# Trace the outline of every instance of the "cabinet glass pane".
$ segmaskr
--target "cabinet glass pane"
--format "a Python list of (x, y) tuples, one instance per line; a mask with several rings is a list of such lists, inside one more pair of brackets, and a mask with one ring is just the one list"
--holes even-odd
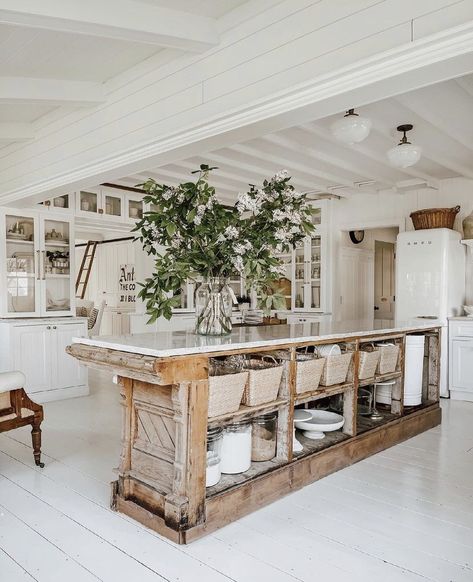
[(310, 260), (309, 264), (310, 270), (310, 308), (320, 308), (321, 304), (320, 287), (321, 289), (321, 237), (317, 235), (312, 235), (310, 242)]
[[(277, 287), (280, 293), (284, 295), (286, 302), (286, 309), (290, 310), (292, 301), (292, 252), (287, 254), (276, 254), (275, 256), (280, 260), (284, 267), (284, 273), (281, 277), (277, 283)], [(302, 265), (298, 265), (299, 267)]]
[(180, 304), (175, 307), (175, 309), (190, 309), (192, 306), (192, 298), (194, 291), (194, 284), (190, 283), (186, 283), (188, 284), (183, 285), (180, 291), (174, 293), (174, 296), (180, 295)]
[(112, 216), (121, 216), (122, 212), (122, 203), (121, 198), (115, 196), (107, 195), (105, 197), (105, 214)]
[(128, 218), (135, 219), (141, 219), (143, 215), (143, 203), (140, 199), (140, 201), (134, 200), (129, 200), (129, 205), (128, 210), (129, 214)]
[(84, 191), (80, 191), (79, 195), (80, 205), (80, 210), (85, 212), (98, 213), (98, 194), (91, 192)]
[(44, 224), (45, 240), (45, 252), (43, 258), (43, 276), (46, 282), (46, 310), (49, 312), (62, 311), (66, 311), (70, 309), (71, 300), (70, 293), (71, 274), (70, 269), (70, 241), (69, 224), (65, 222), (53, 220), (46, 220)]
[(69, 201), (69, 195), (62, 195), (64, 196), (57, 197), (53, 199), (53, 206), (56, 208), (63, 208), (67, 209), (70, 208)]
[(35, 311), (35, 285), (36, 269), (34, 249), (35, 227), (33, 219), (16, 215), (8, 215), (5, 217), (6, 225), (6, 273), (7, 307), (8, 313), (26, 313)]

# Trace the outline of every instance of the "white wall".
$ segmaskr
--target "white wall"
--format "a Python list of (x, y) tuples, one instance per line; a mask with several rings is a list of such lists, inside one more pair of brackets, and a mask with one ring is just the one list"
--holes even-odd
[[(10, 204), (36, 195), (38, 200), (46, 194), (65, 192), (72, 187), (88, 186), (216, 148), (228, 143), (251, 138), (251, 131), (259, 135), (315, 118), (345, 109), (357, 102), (380, 99), (399, 90), (426, 84), (463, 72), (452, 67), (436, 65), (442, 58), (429, 61), (428, 50), (422, 60), (399, 67), (394, 54), (391, 72), (371, 61), (378, 73), (373, 77), (364, 60), (383, 54), (390, 58), (396, 50), (404, 51), (415, 41), (421, 51), (426, 37), (466, 23), (473, 18), (473, 2), (469, 0), (319, 0), (251, 0), (219, 20), (222, 43), (203, 54), (192, 55), (166, 50), (105, 83), (106, 104), (71, 112), (58, 109), (40, 118), (34, 125), (37, 137), (29, 143), (16, 143), (2, 149), (0, 160), (1, 202)], [(311, 95), (303, 103), (300, 96), (309, 84), (317, 89), (317, 99)], [(390, 76), (392, 81), (384, 85), (376, 81)], [(285, 98), (284, 107), (276, 100)]]
[(348, 231), (343, 231), (341, 234), (340, 245), (344, 247), (375, 251), (375, 241), (396, 243), (396, 240), (399, 229), (395, 227), (393, 228), (374, 228), (365, 230), (364, 238), (362, 242), (355, 245), (350, 239)]
[[(339, 272), (338, 266), (341, 249), (347, 246), (346, 230), (358, 228), (363, 229), (375, 228), (379, 225), (383, 229), (389, 226), (398, 226), (402, 230), (414, 230), (409, 214), (416, 210), (427, 208), (462, 206), (455, 222), (455, 229), (462, 232), (462, 219), (473, 211), (473, 180), (458, 178), (454, 178), (441, 181), (439, 190), (423, 189), (403, 194), (357, 195), (349, 199), (334, 201), (332, 205), (332, 232), (333, 298), (333, 311), (335, 320), (340, 316), (340, 303), (339, 290), (342, 286), (340, 279), (344, 274)], [(466, 299), (469, 304), (473, 304), (473, 257), (470, 249), (468, 249), (467, 262), (467, 280)]]

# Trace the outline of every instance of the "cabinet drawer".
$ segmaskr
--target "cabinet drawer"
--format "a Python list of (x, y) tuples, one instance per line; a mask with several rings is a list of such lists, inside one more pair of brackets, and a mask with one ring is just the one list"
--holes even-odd
[(450, 322), (449, 329), (450, 338), (461, 337), (473, 337), (473, 318), (472, 321), (458, 321)]

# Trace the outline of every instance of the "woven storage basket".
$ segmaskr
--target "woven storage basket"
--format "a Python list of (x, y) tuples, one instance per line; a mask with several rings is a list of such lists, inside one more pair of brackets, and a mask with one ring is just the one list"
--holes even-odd
[(247, 365), (248, 375), (248, 380), (244, 392), (242, 401), (245, 406), (254, 406), (273, 401), (277, 398), (281, 381), (283, 370), (283, 365), (273, 363), (263, 360), (251, 359)]
[(229, 413), (236, 412), (239, 408), (248, 378), (248, 372), (244, 371), (239, 373), (222, 375), (209, 377), (209, 387), (208, 416), (209, 418)]
[(296, 393), (300, 394), (301, 393), (316, 390), (319, 385), (325, 363), (325, 358), (315, 358), (308, 355), (297, 355), (296, 382)]
[(379, 374), (386, 374), (394, 372), (396, 370), (399, 354), (400, 349), (398, 345), (380, 345), (379, 348), (380, 354), (380, 358), (379, 362), (378, 369)]
[(460, 206), (449, 208), (436, 208), (419, 210), (410, 214), (415, 230), (441, 228), (446, 228), (453, 229), (455, 218), (460, 210)]
[(353, 352), (348, 352), (338, 355), (331, 355), (327, 356), (325, 365), (320, 382), (323, 386), (329, 386), (345, 382), (347, 377), (350, 364), (353, 356)]
[(379, 349), (376, 349), (372, 351), (360, 351), (360, 355), (358, 377), (363, 380), (374, 377), (380, 358), (380, 353)]

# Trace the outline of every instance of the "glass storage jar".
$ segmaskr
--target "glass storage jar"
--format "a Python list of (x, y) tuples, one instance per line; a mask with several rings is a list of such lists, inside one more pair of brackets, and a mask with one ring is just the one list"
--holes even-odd
[(247, 421), (242, 421), (230, 424), (225, 427), (223, 434), (221, 457), (221, 472), (227, 474), (235, 474), (247, 471), (251, 465), (251, 423)]
[(218, 427), (207, 430), (207, 456), (206, 479), (206, 487), (210, 487), (218, 483), (221, 477), (221, 453), (223, 433), (223, 429)]
[(275, 457), (276, 453), (277, 431), (277, 413), (267, 413), (269, 414), (262, 415), (253, 419), (252, 426), (252, 446), (251, 461), (265, 461), (270, 460)]

